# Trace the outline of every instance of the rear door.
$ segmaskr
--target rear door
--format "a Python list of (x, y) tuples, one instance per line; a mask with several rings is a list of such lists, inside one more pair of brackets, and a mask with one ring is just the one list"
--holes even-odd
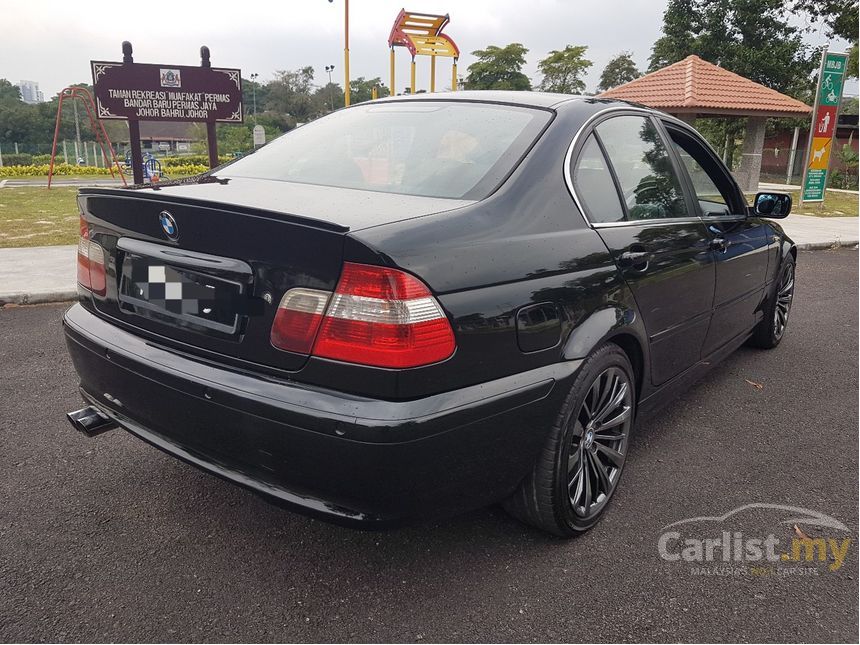
[(716, 277), (713, 316), (703, 349), (703, 354), (708, 354), (749, 331), (756, 323), (763, 296), (768, 262), (768, 230), (758, 218), (748, 216), (746, 201), (728, 171), (709, 148), (695, 133), (679, 125), (666, 122), (666, 128), (681, 162), (686, 179), (696, 197), (696, 206), (707, 227), (713, 249)]
[(676, 160), (667, 146), (657, 122), (647, 112), (614, 113), (595, 125), (582, 144), (571, 171), (575, 192), (590, 222), (606, 244), (634, 295), (649, 337), (652, 363), (652, 382), (659, 385), (698, 361), (710, 322), (714, 292), (714, 256), (709, 246), (712, 238), (683, 186)]

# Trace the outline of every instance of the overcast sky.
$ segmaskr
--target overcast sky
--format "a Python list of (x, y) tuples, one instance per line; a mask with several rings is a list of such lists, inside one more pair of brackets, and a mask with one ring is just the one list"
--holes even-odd
[[(241, 68), (245, 77), (256, 71), (262, 81), (271, 78), (275, 70), (313, 65), (319, 85), (326, 82), (325, 65), (335, 65), (333, 80), (343, 84), (343, 0), (255, 0), (247, 2), (181, 0), (91, 2), (0, 0), (4, 36), (0, 40), (0, 77), (16, 83), (23, 79), (37, 81), (46, 97), (54, 96), (61, 88), (75, 82), (91, 82), (88, 60), (121, 60), (121, 40), (133, 42), (135, 62), (199, 64), (199, 45), (210, 46), (213, 65)], [(408, 10), (451, 14), (451, 21), (446, 30), (461, 48), (460, 70), (463, 76), (474, 58), (468, 52), (493, 44), (523, 43), (529, 50), (526, 74), (538, 84), (537, 61), (552, 50), (570, 44), (588, 45), (587, 57), (595, 63), (586, 79), (588, 91), (594, 91), (605, 63), (623, 49), (632, 51), (638, 66), (645, 69), (653, 40), (659, 37), (666, 0), (409, 0)], [(388, 84), (388, 32), (404, 0), (351, 0), (350, 7), (351, 76), (380, 77)], [(408, 53), (398, 48), (397, 86), (401, 90), (409, 84)], [(450, 62), (441, 58), (437, 65), (437, 90), (450, 85)], [(429, 87), (429, 60), (418, 58), (418, 89)], [(806, 39), (812, 44), (825, 44), (827, 39), (813, 34)], [(856, 80), (846, 87), (846, 93), (857, 95)], [(839, 41), (834, 47), (842, 51), (847, 44)]]

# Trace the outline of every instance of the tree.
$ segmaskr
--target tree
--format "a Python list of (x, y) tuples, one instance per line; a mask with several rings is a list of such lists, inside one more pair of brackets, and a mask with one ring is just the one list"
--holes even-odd
[(331, 82), (317, 89), (314, 94), (314, 98), (321, 107), (322, 111), (326, 113), (340, 108), (344, 106), (344, 92), (342, 87), (337, 83)]
[(0, 79), (0, 105), (10, 105), (22, 103), (21, 96), (19, 88), (6, 79)]
[(268, 85), (249, 78), (242, 78), (242, 91), (245, 114), (250, 115), (254, 114), (254, 106), (256, 102), (256, 110), (258, 114), (263, 111), (263, 108), (266, 104), (269, 92)]
[(567, 45), (564, 50), (554, 50), (538, 63), (538, 69), (544, 75), (539, 88), (544, 91), (575, 94), (582, 93), (585, 89), (585, 83), (581, 76), (594, 64), (584, 56), (588, 46)]
[(313, 98), (311, 93), (314, 74), (313, 66), (307, 66), (296, 70), (280, 70), (275, 72), (275, 77), (267, 86), (268, 93), (265, 104), (265, 109), (292, 115), (298, 122), (304, 122), (319, 114), (321, 106)]
[(843, 96), (840, 102), (840, 106), (839, 110), (840, 114), (849, 115), (857, 115), (860, 110), (860, 101), (858, 101), (858, 97), (847, 97)]
[(856, 41), (849, 50), (849, 57), (847, 65), (847, 75), (854, 78), (858, 78), (858, 44)]
[(366, 79), (363, 77), (359, 77), (350, 81), (351, 103), (354, 104), (372, 100), (372, 89), (375, 85), (378, 89), (378, 96), (383, 97), (387, 96), (389, 91), (380, 78), (376, 77), (371, 79)]
[(620, 53), (609, 61), (601, 74), (599, 84), (597, 89), (600, 91), (606, 91), (612, 88), (622, 85), (638, 78), (642, 75), (632, 58), (632, 53), (626, 51)]
[[(803, 43), (801, 29), (790, 23), (789, 3), (796, 0), (669, 0), (664, 16), (663, 36), (654, 43), (650, 60), (651, 71), (681, 60), (693, 53), (704, 59), (766, 86), (810, 103), (812, 99), (811, 75), (817, 64), (818, 55)], [(707, 138), (730, 162), (734, 156), (735, 141), (743, 136), (745, 120), (741, 118), (721, 118), (696, 124)]]
[(486, 49), (473, 51), (472, 55), (478, 57), (477, 61), (469, 66), (466, 81), (466, 88), (474, 89), (529, 90), (531, 86), (529, 79), (522, 71), (528, 49), (519, 43), (512, 43), (504, 47), (490, 45)]
[(664, 15), (663, 36), (655, 42), (650, 60), (651, 71), (681, 60), (692, 53), (704, 59), (773, 89), (804, 99), (809, 98), (811, 74), (817, 62), (815, 54), (803, 43), (800, 29), (790, 24), (785, 0), (670, 0)]
[(806, 13), (813, 21), (822, 21), (827, 30), (828, 36), (856, 42), (858, 30), (858, 0), (788, 0), (789, 7), (792, 11)]

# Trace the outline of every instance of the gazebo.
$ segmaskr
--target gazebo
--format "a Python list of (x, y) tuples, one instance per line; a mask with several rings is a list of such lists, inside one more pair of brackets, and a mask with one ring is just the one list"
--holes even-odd
[(758, 187), (767, 119), (775, 117), (798, 117), (808, 115), (812, 109), (804, 103), (704, 60), (694, 54), (684, 59), (603, 93), (600, 97), (627, 100), (662, 110), (692, 124), (697, 117), (747, 117), (740, 168), (734, 173), (743, 191), (755, 192)]

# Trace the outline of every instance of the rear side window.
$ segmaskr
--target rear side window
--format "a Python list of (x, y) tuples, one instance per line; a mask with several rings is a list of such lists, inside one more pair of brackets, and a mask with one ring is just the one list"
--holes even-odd
[(623, 221), (625, 217), (624, 211), (613, 180), (605, 159), (594, 135), (589, 135), (581, 151), (573, 172), (573, 180), (577, 195), (582, 201), (590, 223), (602, 223)]
[(550, 112), (529, 108), (477, 103), (428, 101), (361, 105), (338, 112), (295, 129), (252, 155), (231, 165), (223, 174), (404, 194), (448, 198), (480, 199), (492, 192), (511, 170), (552, 117)]
[(643, 220), (667, 218), (685, 218), (689, 216), (683, 191), (665, 144), (651, 118), (636, 116), (618, 116), (600, 123), (595, 129), (605, 149), (618, 181), (630, 220)]

